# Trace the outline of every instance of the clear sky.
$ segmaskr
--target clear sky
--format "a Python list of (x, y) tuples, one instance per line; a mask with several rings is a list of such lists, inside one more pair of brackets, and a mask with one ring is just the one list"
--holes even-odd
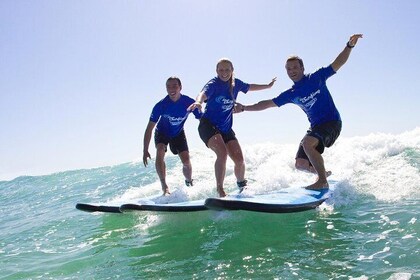
[[(141, 158), (143, 135), (153, 105), (166, 95), (165, 82), (169, 76), (178, 75), (183, 83), (182, 93), (195, 98), (205, 83), (216, 75), (215, 68), (217, 60), (222, 57), (229, 57), (235, 65), (235, 76), (248, 83), (268, 83), (274, 76), (279, 77), (272, 89), (240, 95), (237, 101), (247, 104), (274, 97), (292, 85), (285, 72), (284, 63), (288, 55), (297, 54), (303, 58), (307, 73), (332, 62), (341, 51), (352, 33), (363, 33), (364, 37), (354, 49), (347, 63), (327, 83), (343, 119), (342, 137), (362, 136), (372, 133), (399, 133), (420, 126), (420, 84), (419, 80), (420, 50), (420, 1), (414, 0), (391, 1), (279, 0), (174, 0), (140, 1), (75, 0), (67, 1), (43, 0), (1, 0), (0, 7), (0, 180), (22, 175), (46, 174), (55, 171), (94, 167), (123, 163)], [(287, 105), (279, 109), (235, 115), (234, 127), (241, 145), (269, 142), (290, 144), (299, 142), (309, 124), (303, 112), (295, 105)], [(197, 132), (197, 121), (191, 116), (185, 125), (191, 149), (206, 149)], [(155, 151), (152, 143), (150, 150), (153, 156)]]

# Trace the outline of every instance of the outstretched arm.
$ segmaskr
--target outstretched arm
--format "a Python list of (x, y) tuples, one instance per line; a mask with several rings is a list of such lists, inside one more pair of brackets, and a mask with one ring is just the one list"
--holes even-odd
[(363, 37), (363, 34), (355, 34), (351, 36), (345, 48), (344, 49), (337, 57), (332, 63), (331, 65), (334, 71), (336, 72), (345, 64), (349, 57), (352, 49), (357, 43), (358, 39)]
[(151, 159), (151, 158), (150, 154), (148, 150), (152, 135), (153, 128), (155, 127), (156, 123), (149, 121), (144, 134), (143, 149), (143, 162), (145, 167), (147, 166), (148, 162), (148, 158)]
[(250, 84), (249, 92), (250, 91), (255, 91), (267, 89), (272, 87), (274, 84), (277, 78), (278, 77), (274, 77), (270, 83), (268, 84), (263, 85), (255, 84)]
[(264, 100), (259, 102), (252, 105), (243, 105), (239, 103), (236, 103), (235, 106), (235, 113), (238, 113), (246, 111), (261, 111), (272, 107), (276, 107), (278, 106), (274, 103), (272, 99), (268, 99), (270, 100)]

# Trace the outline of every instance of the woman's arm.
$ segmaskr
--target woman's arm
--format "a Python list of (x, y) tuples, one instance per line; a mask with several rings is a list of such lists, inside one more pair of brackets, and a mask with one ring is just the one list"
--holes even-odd
[(272, 87), (274, 84), (277, 78), (278, 77), (274, 77), (270, 83), (268, 84), (263, 85), (255, 84), (250, 84), (249, 92), (250, 91), (255, 91), (267, 89)]

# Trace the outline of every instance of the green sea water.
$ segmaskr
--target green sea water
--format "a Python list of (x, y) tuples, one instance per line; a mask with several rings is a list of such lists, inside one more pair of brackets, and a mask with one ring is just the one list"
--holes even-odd
[[(408, 135), (380, 135), (343, 139), (325, 153), (325, 159), (334, 173), (332, 179), (337, 183), (333, 197), (317, 209), (298, 213), (274, 214), (243, 211), (207, 211), (184, 213), (166, 213), (146, 212), (119, 214), (93, 214), (74, 209), (77, 202), (121, 202), (159, 193), (160, 189), (154, 167), (144, 168), (138, 161), (109, 167), (69, 171), (40, 176), (22, 176), (10, 181), (0, 181), (0, 279), (420, 279), (419, 243), (420, 183), (420, 130), (414, 130)], [(312, 175), (293, 170), (294, 145), (257, 144), (244, 149), (250, 186), (260, 193), (293, 185), (306, 184), (315, 180)], [(168, 179), (171, 189), (182, 189), (192, 200), (215, 195), (212, 153), (200, 150), (191, 152), (196, 186), (189, 188), (181, 187), (183, 181), (179, 160), (171, 155), (167, 157)], [(228, 164), (226, 191), (235, 192), (232, 164)], [(200, 161), (205, 156), (211, 160)]]

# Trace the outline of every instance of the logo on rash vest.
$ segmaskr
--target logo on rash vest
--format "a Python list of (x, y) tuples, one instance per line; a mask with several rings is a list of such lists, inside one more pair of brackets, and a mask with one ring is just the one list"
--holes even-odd
[(216, 102), (220, 104), (221, 104), (221, 109), (222, 107), (223, 112), (226, 112), (233, 109), (234, 103), (232, 99), (225, 98), (224, 96), (220, 96), (216, 98)]
[(320, 90), (318, 88), (318, 90), (305, 97), (299, 98), (300, 103), (302, 104), (305, 109), (311, 109), (314, 104), (315, 104), (317, 100), (316, 95), (320, 94)]
[(187, 117), (174, 117), (167, 115), (162, 116), (166, 118), (167, 118), (169, 122), (172, 126), (177, 126), (181, 124), (186, 118)]

